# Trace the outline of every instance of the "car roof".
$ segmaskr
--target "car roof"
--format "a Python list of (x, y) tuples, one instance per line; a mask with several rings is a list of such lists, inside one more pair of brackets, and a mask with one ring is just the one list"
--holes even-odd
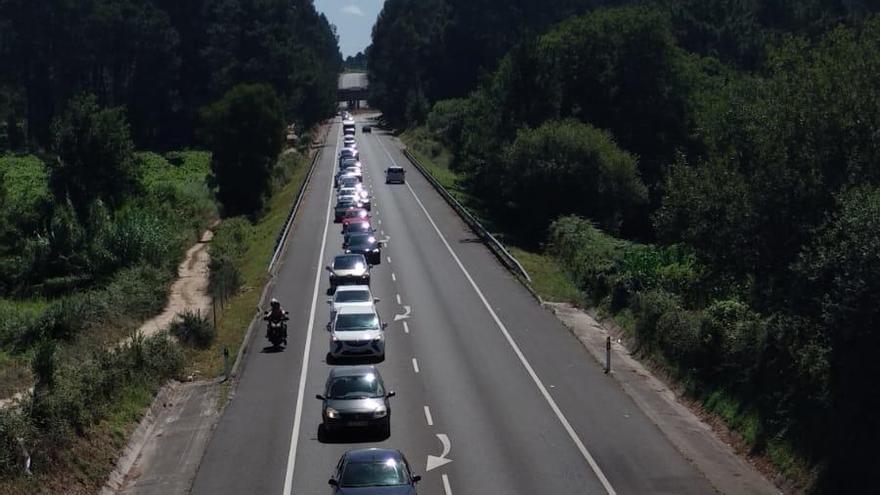
[(402, 462), (402, 454), (398, 449), (375, 448), (363, 448), (361, 449), (353, 449), (346, 452), (344, 456), (350, 462), (381, 462), (391, 458)]
[(366, 285), (343, 285), (336, 288), (336, 292), (357, 291), (361, 291), (363, 290), (370, 291), (370, 287)]
[(359, 376), (369, 374), (374, 374), (381, 377), (375, 365), (355, 365), (353, 366), (334, 366), (331, 370), (329, 376), (331, 378), (346, 376)]
[(372, 306), (359, 306), (351, 305), (349, 306), (340, 306), (337, 312), (337, 315), (352, 314), (371, 314), (375, 315), (377, 314), (375, 310)]
[(347, 254), (342, 254), (334, 256), (334, 262), (337, 260), (352, 257), (359, 257), (363, 259), (364, 263), (366, 263), (366, 261), (363, 255), (362, 254), (358, 254), (346, 253)]

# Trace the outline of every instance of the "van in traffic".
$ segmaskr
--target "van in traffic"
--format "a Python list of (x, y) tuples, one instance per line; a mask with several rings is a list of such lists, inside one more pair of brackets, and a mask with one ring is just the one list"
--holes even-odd
[(402, 184), (405, 183), (405, 171), (403, 167), (399, 166), (391, 166), (386, 169), (385, 174), (385, 184), (398, 183)]

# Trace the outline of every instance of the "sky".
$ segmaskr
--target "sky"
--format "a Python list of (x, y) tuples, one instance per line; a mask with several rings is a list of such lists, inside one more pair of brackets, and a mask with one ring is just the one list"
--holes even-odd
[(324, 13), (330, 22), (336, 26), (339, 39), (340, 50), (344, 58), (364, 50), (371, 42), (371, 34), (372, 28), (385, 0), (314, 0), (317, 10)]

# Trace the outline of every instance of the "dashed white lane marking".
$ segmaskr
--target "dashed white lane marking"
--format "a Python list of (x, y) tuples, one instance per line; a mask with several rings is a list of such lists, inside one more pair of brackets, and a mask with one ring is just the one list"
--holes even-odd
[(383, 224), (382, 223), (381, 219), (379, 219), (377, 220), (379, 225)]
[(388, 263), (391, 263), (391, 257), (389, 256), (387, 257), (386, 258)]
[[(592, 455), (588, 450), (556, 402), (552, 397), (510, 333), (491, 306), (481, 290), (463, 264), (409, 183), (406, 183), (407, 188), (426, 216), (435, 231), (462, 272), (503, 335), (515, 354), (569, 436), (591, 469), (602, 485), (608, 495), (616, 495), (616, 492)], [(385, 146), (381, 139), (378, 139), (380, 146), (393, 164), (397, 163)]]
[(442, 474), (441, 478), (442, 478), (443, 485), (444, 487), (445, 495), (452, 495), (452, 492), (449, 480), (447, 474)]
[(393, 272), (391, 275), (392, 280), (396, 282), (396, 276)]
[(415, 373), (419, 373), (420, 371), (417, 359), (416, 358), (412, 358), (412, 363)]
[(399, 306), (402, 302), (400, 294), (396, 294), (397, 305), (398, 304)]
[(434, 425), (432, 416), (429, 408), (426, 404), (424, 407), (424, 411), (426, 419), (428, 426), (432, 426)]
[(408, 325), (406, 321), (404, 321), (403, 324), (404, 332), (407, 334), (411, 333), (410, 332)]

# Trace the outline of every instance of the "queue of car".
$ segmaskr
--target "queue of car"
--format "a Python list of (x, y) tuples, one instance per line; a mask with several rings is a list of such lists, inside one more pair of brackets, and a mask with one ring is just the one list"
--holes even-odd
[[(322, 429), (324, 435), (345, 435), (356, 429), (368, 428), (378, 432), (384, 440), (391, 435), (391, 399), (396, 393), (387, 388), (376, 364), (385, 360), (387, 323), (383, 322), (377, 309), (378, 298), (374, 297), (370, 287), (372, 268), (381, 263), (383, 242), (378, 240), (372, 222), (372, 198), (366, 187), (355, 135), (357, 123), (345, 112), (343, 116), (343, 146), (337, 157), (338, 168), (334, 177), (337, 199), (334, 209), (334, 222), (341, 224), (341, 251), (326, 268), (329, 273), (329, 307), (327, 363), (332, 365), (322, 394), (315, 395), (322, 403)], [(360, 448), (347, 451), (339, 461), (329, 483), (333, 493), (416, 494), (416, 484), (422, 477), (413, 474), (409, 463), (401, 452), (395, 449)], [(390, 174), (386, 171), (386, 183), (403, 181), (403, 168)], [(362, 126), (362, 132), (370, 132), (369, 126)]]

